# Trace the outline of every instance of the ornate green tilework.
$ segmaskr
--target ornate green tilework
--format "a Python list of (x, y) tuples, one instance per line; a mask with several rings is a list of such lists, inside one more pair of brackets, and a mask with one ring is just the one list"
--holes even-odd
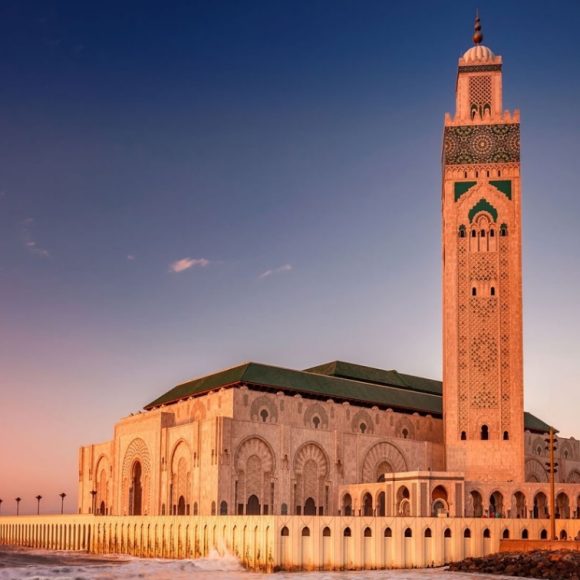
[(493, 218), (494, 222), (497, 222), (498, 213), (496, 209), (484, 198), (483, 198), (473, 206), (469, 212), (468, 216), (471, 223), (476, 214), (482, 211), (489, 213)]
[(444, 137), (444, 161), (446, 165), (489, 163), (520, 162), (520, 128), (518, 123), (513, 124), (454, 126), (446, 127)]
[(456, 201), (465, 193), (478, 182), (474, 181), (468, 181), (466, 182), (454, 182), (454, 197)]
[(490, 184), (506, 195), (507, 198), (511, 200), (512, 198), (512, 184), (511, 180), (497, 180), (495, 181), (490, 181)]

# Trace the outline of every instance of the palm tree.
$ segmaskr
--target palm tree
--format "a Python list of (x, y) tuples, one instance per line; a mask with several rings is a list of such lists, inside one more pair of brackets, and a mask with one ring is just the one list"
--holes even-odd
[(22, 498), (19, 497), (15, 498), (15, 500), (17, 504), (17, 512), (16, 514), (18, 517), (19, 513), (19, 505), (21, 501), (21, 499)]
[(66, 496), (66, 494), (67, 493), (63, 492), (59, 494), (59, 495), (61, 499), (61, 514), (63, 514), (64, 506), (64, 500)]
[(40, 501), (42, 498), (41, 494), (36, 496), (37, 504), (37, 515), (39, 515), (40, 507)]

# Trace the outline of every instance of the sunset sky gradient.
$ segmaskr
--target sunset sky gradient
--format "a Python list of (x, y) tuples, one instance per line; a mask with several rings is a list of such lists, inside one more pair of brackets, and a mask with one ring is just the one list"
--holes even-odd
[[(0, 492), (3, 514), (15, 512), (15, 496), (22, 496), (21, 513), (36, 513), (35, 494), (44, 495), (43, 512), (58, 511), (61, 491), (66, 491), (68, 512), (76, 510), (77, 460), (80, 445), (111, 439), (114, 423), (185, 379), (248, 360), (299, 368), (339, 359), (436, 378), (441, 378), (441, 311), (440, 160), (444, 112), (453, 110), (457, 58), (470, 46), (475, 1), (345, 1), (67, 2), (5, 0), (0, 8)], [(580, 189), (580, 82), (579, 3), (575, 0), (555, 2), (479, 1), (486, 45), (504, 57), (504, 108), (522, 110), (524, 325), (526, 409), (558, 427), (563, 435), (580, 437)]]

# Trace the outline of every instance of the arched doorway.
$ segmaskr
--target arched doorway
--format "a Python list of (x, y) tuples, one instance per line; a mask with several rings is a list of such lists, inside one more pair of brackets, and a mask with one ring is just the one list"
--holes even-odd
[(246, 515), (260, 515), (260, 505), (258, 497), (255, 495), (251, 495), (248, 499), (246, 510)]
[(489, 515), (491, 517), (503, 517), (503, 496), (498, 490), (490, 496)]
[(304, 505), (304, 515), (316, 515), (316, 505), (314, 500), (312, 497), (308, 497)]
[(142, 467), (140, 461), (136, 461), (133, 465), (132, 472), (129, 502), (130, 510), (130, 515), (142, 515), (142, 483), (141, 479), (142, 473)]
[(401, 486), (397, 492), (397, 516), (411, 516), (410, 492), (406, 486)]
[(539, 518), (543, 519), (548, 517), (547, 506), (547, 499), (546, 495), (542, 492), (538, 492), (534, 498), (534, 505), (533, 510), (534, 518)]
[(177, 511), (177, 515), (185, 515), (186, 511), (185, 503), (185, 499), (184, 496), (180, 496), (178, 500)]
[(351, 516), (352, 514), (352, 499), (351, 495), (347, 493), (347, 494), (344, 495), (342, 505), (342, 512), (344, 516)]
[(473, 507), (473, 517), (480, 518), (483, 516), (483, 503), (481, 494), (477, 491), (473, 490), (470, 494)]
[(555, 517), (562, 519), (568, 519), (570, 516), (570, 504), (569, 500), (568, 495), (561, 491), (557, 496), (555, 502)]
[(448, 494), (446, 489), (443, 485), (438, 485), (433, 489), (431, 501), (432, 501), (432, 516), (435, 517), (439, 516), (440, 514), (444, 514), (448, 513)]
[(527, 517), (527, 513), (526, 500), (525, 495), (519, 491), (514, 494), (514, 500), (513, 504), (515, 508), (515, 514), (511, 515), (518, 519)]
[(382, 491), (378, 494), (377, 499), (377, 515), (383, 517), (386, 515), (386, 510), (385, 493), (386, 492)]
[(363, 515), (366, 516), (372, 516), (373, 514), (373, 502), (371, 494), (367, 492), (367, 493), (364, 494), (363, 499)]

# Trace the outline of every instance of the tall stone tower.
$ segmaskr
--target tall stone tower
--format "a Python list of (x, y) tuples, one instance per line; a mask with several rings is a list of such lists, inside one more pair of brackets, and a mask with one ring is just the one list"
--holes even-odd
[(502, 59), (484, 45), (478, 16), (475, 23), (474, 45), (460, 58), (456, 87), (456, 116), (445, 115), (442, 190), (443, 251), (443, 347), (444, 417), (447, 470), (464, 472), (468, 480), (524, 481), (524, 454), (522, 332), (521, 216), (519, 111), (512, 113), (502, 110)]

